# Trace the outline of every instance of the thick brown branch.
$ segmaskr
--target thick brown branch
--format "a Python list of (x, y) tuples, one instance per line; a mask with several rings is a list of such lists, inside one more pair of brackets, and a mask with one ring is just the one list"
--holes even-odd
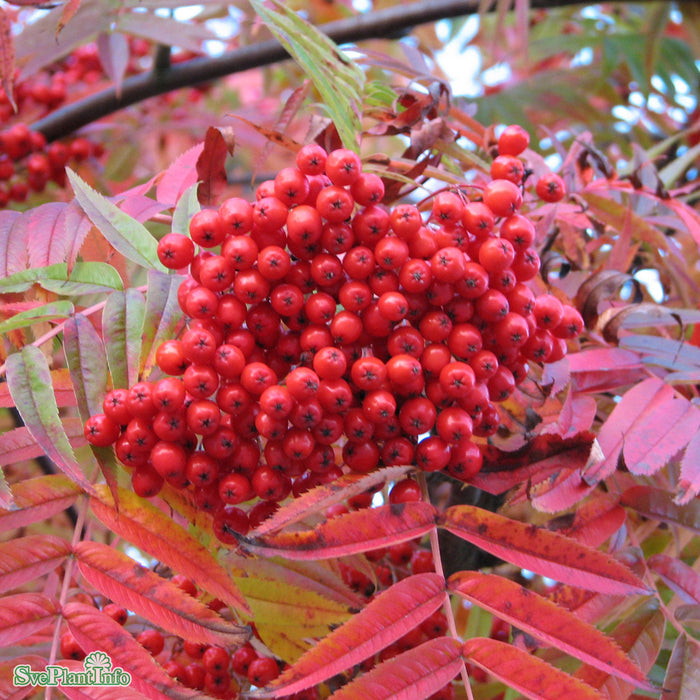
[[(32, 128), (43, 133), (49, 141), (63, 137), (86, 125), (135, 103), (181, 88), (193, 86), (246, 70), (271, 64), (290, 57), (278, 42), (270, 40), (237, 49), (217, 57), (202, 57), (169, 67), (166, 71), (150, 71), (124, 80), (119, 96), (114, 88), (110, 88), (69, 105), (36, 122)], [(396, 6), (321, 25), (321, 29), (338, 44), (353, 43), (367, 39), (389, 37), (417, 25), (475, 13), (479, 5), (479, 0), (423, 0), (410, 4)], [(580, 0), (530, 0), (531, 8), (550, 8), (580, 4)], [(680, 2), (695, 2), (698, 0), (680, 0)]]

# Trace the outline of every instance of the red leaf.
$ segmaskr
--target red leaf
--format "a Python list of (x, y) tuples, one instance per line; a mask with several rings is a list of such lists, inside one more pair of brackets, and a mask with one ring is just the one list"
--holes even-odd
[(85, 652), (100, 651), (110, 656), (115, 667), (120, 667), (131, 675), (131, 685), (137, 690), (153, 700), (163, 700), (167, 698), (178, 700), (187, 700), (202, 697), (198, 692), (182, 687), (159, 666), (148, 651), (126, 630), (114, 620), (95, 608), (81, 603), (71, 602), (64, 606), (63, 615), (71, 632)]
[(26, 269), (28, 265), (26, 238), (26, 219), (24, 215), (18, 212), (4, 209), (0, 214), (0, 278), (8, 276)]
[(550, 521), (547, 525), (548, 529), (558, 532), (577, 541), (582, 544), (595, 548), (599, 546), (621, 528), (626, 518), (626, 512), (613, 497), (601, 494), (583, 504), (573, 513)]
[(25, 214), (26, 218), (29, 263), (29, 267), (41, 267), (59, 263), (68, 262), (70, 269), (85, 238), (90, 229), (91, 224), (85, 213), (78, 209), (76, 202), (66, 203), (51, 202), (43, 204)]
[(619, 676), (641, 687), (652, 689), (642, 672), (633, 664), (615, 642), (594, 627), (580, 620), (573, 614), (514, 582), (496, 575), (487, 575), (474, 572), (460, 572), (450, 577), (447, 587), (463, 597), (547, 644), (556, 648), (597, 668)]
[[(20, 461), (32, 459), (44, 454), (44, 450), (40, 447), (31, 435), (26, 427), (20, 427), (8, 431), (0, 435), (0, 466), (5, 466)], [(63, 425), (72, 447), (76, 448), (87, 444), (84, 435), (82, 421), (78, 418), (69, 417), (62, 420)]]
[(413, 629), (438, 609), (445, 602), (445, 583), (442, 577), (434, 573), (424, 573), (406, 578), (376, 596), (365, 608), (343, 625), (329, 634), (303, 655), (299, 661), (287, 669), (263, 691), (251, 695), (259, 697), (282, 697), (316, 685), (368, 658), (389, 645)]
[(516, 565), (555, 580), (598, 592), (615, 594), (650, 593), (644, 583), (625, 566), (608, 555), (580, 544), (562, 535), (509, 519), (474, 506), (461, 505), (449, 507), (445, 513), (442, 525), (449, 531), (494, 555)]
[(89, 583), (114, 602), (141, 615), (155, 624), (172, 633), (188, 640), (214, 645), (242, 645), (250, 636), (250, 629), (230, 623), (199, 601), (183, 591), (176, 585), (143, 567), (126, 555), (108, 546), (91, 542), (81, 542), (74, 549), (80, 571)]
[(525, 696), (534, 700), (561, 700), (565, 697), (580, 700), (608, 700), (597, 691), (579, 680), (518, 648), (502, 642), (487, 638), (472, 638), (464, 644), (462, 654), (470, 662), (483, 669)]
[(676, 498), (674, 500), (679, 505), (684, 505), (688, 503), (696, 496), (700, 493), (700, 430), (691, 439), (688, 444), (681, 462), (681, 466)]
[(341, 688), (331, 696), (331, 700), (363, 700), (369, 698), (373, 700), (386, 700), (393, 698), (404, 700), (423, 700), (446, 685), (459, 673), (463, 663), (460, 652), (461, 646), (460, 641), (447, 637), (440, 637), (428, 641), (380, 664)]
[[(66, 369), (51, 370), (51, 380), (50, 384), (52, 385), (56, 402), (59, 407), (76, 406), (76, 399), (70, 378), (69, 371)], [(6, 408), (16, 406), (6, 381), (0, 384), (0, 407)]]
[(109, 32), (101, 32), (97, 37), (97, 44), (100, 61), (107, 75), (114, 84), (117, 98), (120, 99), (122, 83), (128, 63), (129, 57), (129, 50), (128, 41), (125, 35), (118, 32), (111, 31)]
[(331, 519), (311, 530), (285, 532), (259, 537), (240, 537), (240, 545), (245, 550), (265, 556), (281, 555), (290, 559), (325, 559), (378, 549), (422, 536), (434, 528), (437, 510), (429, 503), (421, 502), (400, 503), (355, 511)]
[(581, 471), (588, 462), (595, 437), (592, 432), (583, 432), (573, 437), (564, 439), (557, 435), (551, 434), (537, 436), (519, 449), (509, 452), (490, 446), (485, 449), (482, 469), (469, 481), (472, 485), (493, 494), (498, 495), (520, 484), (548, 479), (554, 474), (562, 472), (567, 474), (574, 470)]
[(300, 520), (312, 514), (321, 512), (330, 506), (362, 493), (373, 487), (386, 482), (398, 480), (412, 468), (408, 466), (395, 466), (386, 468), (367, 474), (358, 474), (354, 473), (341, 476), (333, 482), (315, 487), (282, 507), (271, 516), (266, 519), (254, 530), (250, 534), (255, 537), (275, 531)]
[(647, 563), (650, 569), (659, 574), (668, 587), (681, 597), (685, 602), (690, 604), (695, 603), (700, 604), (700, 574), (682, 561), (662, 554), (658, 554), (650, 557)]
[(189, 149), (170, 164), (159, 179), (156, 189), (156, 199), (165, 205), (174, 206), (186, 190), (197, 182), (196, 164), (204, 147), (203, 142)]
[(45, 628), (53, 621), (58, 612), (54, 602), (50, 598), (38, 593), (21, 593), (19, 594), (6, 596), (0, 599), (0, 646), (8, 647)]
[[(657, 601), (651, 599), (626, 617), (617, 626), (611, 635), (643, 671), (648, 672), (656, 660), (664, 639), (665, 625), (664, 614), (659, 610)], [(630, 683), (603, 671), (587, 666), (582, 666), (575, 675), (593, 687), (600, 688), (604, 695), (612, 700), (624, 700), (628, 698), (632, 688)]]
[[(131, 687), (117, 686), (61, 686), (61, 693), (71, 700), (146, 700), (146, 696)], [(65, 659), (56, 664), (67, 668), (70, 672), (77, 673), (84, 672), (84, 663), (81, 661), (65, 660)]]
[(635, 383), (648, 376), (647, 370), (636, 353), (618, 348), (596, 348), (570, 354), (566, 357), (574, 390), (578, 392), (604, 392)]
[(56, 474), (37, 477), (19, 482), (12, 487), (16, 510), (8, 510), (0, 509), (0, 532), (4, 532), (25, 526), (38, 521), (46, 519), (72, 505), (81, 493), (82, 489), (64, 475)]
[(627, 490), (620, 499), (621, 505), (631, 507), (646, 517), (666, 522), (674, 522), (695, 532), (700, 535), (700, 502), (695, 500), (688, 504), (682, 506), (674, 504), (671, 494), (663, 490), (645, 486), (636, 486)]
[(0, 592), (5, 592), (37, 578), (53, 570), (62, 563), (70, 553), (70, 544), (63, 539), (50, 535), (32, 535), (14, 539), (0, 544)]
[(225, 164), (227, 154), (233, 154), (232, 130), (213, 127), (209, 127), (206, 134), (203, 149), (197, 160), (196, 169), (200, 184), (198, 190), (198, 198), (201, 205), (210, 205), (214, 204), (225, 188), (227, 183), (227, 178)]
[(679, 635), (672, 652), (666, 670), (666, 674), (663, 685), (664, 691), (664, 700), (693, 700), (700, 697), (700, 643), (693, 639), (684, 635)]
[(13, 684), (14, 670), (18, 665), (26, 665), (34, 671), (43, 671), (46, 665), (46, 659), (36, 655), (23, 655), (11, 659), (11, 660), (0, 663), (0, 696), (5, 700), (21, 700), (28, 695), (36, 692), (35, 686), (17, 686)]
[(104, 484), (96, 487), (97, 497), (91, 498), (91, 507), (97, 518), (115, 532), (160, 561), (193, 580), (198, 585), (231, 606), (249, 614), (250, 610), (242, 596), (228, 575), (211, 553), (192, 537), (189, 533), (149, 502), (124, 489), (118, 489), (119, 506), (117, 511), (110, 491)]
[(662, 468), (670, 458), (685, 446), (700, 426), (700, 412), (686, 399), (676, 394), (671, 387), (658, 378), (649, 378), (626, 392), (603, 425), (597, 437), (606, 459), (593, 473), (593, 469), (583, 476), (591, 484), (600, 479), (600, 474), (609, 474), (616, 466), (621, 454), (626, 465), (633, 474), (650, 475)]

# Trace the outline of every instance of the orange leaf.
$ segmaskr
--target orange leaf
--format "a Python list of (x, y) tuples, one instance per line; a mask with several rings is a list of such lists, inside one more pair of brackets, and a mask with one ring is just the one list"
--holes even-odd
[(47, 627), (54, 619), (58, 611), (53, 601), (44, 595), (37, 593), (23, 593), (19, 594), (6, 596), (0, 599), (0, 646), (8, 647), (25, 638)]
[(597, 668), (619, 676), (641, 687), (652, 688), (640, 670), (629, 659), (614, 641), (592, 626), (580, 620), (573, 614), (514, 582), (496, 575), (489, 575), (472, 572), (460, 572), (450, 577), (448, 587), (463, 597), (549, 645), (559, 649)]
[(113, 531), (165, 564), (191, 579), (198, 585), (226, 603), (246, 613), (250, 613), (248, 606), (233, 582), (211, 553), (192, 537), (189, 533), (149, 502), (124, 489), (118, 489), (119, 507), (117, 512), (111, 493), (106, 485), (96, 486), (97, 497), (91, 498), (91, 506), (97, 518)]
[(472, 638), (463, 645), (462, 654), (470, 662), (483, 669), (525, 696), (534, 700), (561, 700), (565, 697), (580, 700), (607, 700), (601, 693), (579, 680), (520, 649), (499, 641), (488, 638)]
[(403, 700), (423, 700), (446, 685), (459, 673), (463, 663), (460, 653), (460, 642), (450, 637), (440, 637), (428, 641), (380, 664), (343, 687), (331, 696), (332, 700), (363, 700), (370, 698), (377, 700), (396, 698)]
[(329, 634), (303, 655), (299, 661), (287, 669), (263, 692), (251, 694), (254, 697), (282, 697), (316, 685), (356, 664), (361, 662), (392, 643), (413, 629), (440, 607), (445, 599), (445, 583), (442, 577), (434, 573), (424, 573), (406, 578), (379, 594), (360, 612), (340, 627)]
[(168, 675), (162, 667), (157, 664), (150, 653), (126, 630), (113, 619), (91, 606), (75, 602), (64, 605), (63, 615), (71, 632), (85, 652), (102, 651), (111, 657), (114, 668), (120, 667), (131, 675), (131, 685), (137, 690), (153, 700), (163, 700), (167, 698), (178, 700), (188, 700), (202, 697), (198, 692), (184, 688)]
[(608, 555), (580, 544), (562, 535), (519, 522), (474, 506), (460, 505), (447, 508), (442, 523), (447, 530), (492, 554), (513, 564), (558, 581), (595, 591), (614, 594), (649, 593), (644, 583), (625, 566)]
[(663, 684), (664, 690), (664, 700), (693, 700), (700, 697), (700, 644), (695, 640), (684, 635), (680, 635), (676, 641), (667, 666), (665, 679)]
[(630, 507), (646, 517), (668, 523), (673, 522), (700, 534), (700, 502), (696, 499), (685, 505), (676, 505), (670, 493), (663, 490), (645, 486), (636, 486), (627, 490), (622, 496), (620, 501), (622, 505)]
[(700, 604), (700, 574), (682, 561), (662, 554), (651, 556), (647, 562), (650, 569), (661, 576), (666, 585), (683, 599), (687, 603), (691, 604), (695, 603)]
[(244, 644), (250, 636), (249, 629), (227, 621), (198, 600), (183, 591), (176, 585), (140, 565), (125, 554), (105, 545), (91, 542), (81, 542), (74, 549), (82, 575), (96, 588), (114, 602), (141, 615), (162, 628), (183, 638), (197, 642), (223, 646)]
[(70, 553), (70, 544), (61, 538), (49, 535), (32, 535), (0, 543), (0, 592), (5, 592), (37, 578), (53, 570), (62, 563)]
[(32, 478), (14, 484), (12, 488), (16, 510), (0, 509), (0, 532), (6, 532), (50, 517), (64, 510), (74, 503), (83, 490), (71, 480), (62, 474), (56, 474)]
[(353, 496), (360, 494), (371, 488), (389, 481), (396, 481), (408, 472), (413, 467), (405, 466), (392, 466), (367, 474), (361, 474), (353, 473), (344, 475), (330, 483), (318, 486), (304, 493), (299, 497), (282, 507), (271, 516), (266, 519), (250, 534), (258, 536), (278, 530), (285, 526), (298, 521), (314, 513), (320, 512), (331, 506)]
[(311, 530), (286, 532), (260, 537), (241, 537), (240, 546), (247, 551), (265, 556), (280, 555), (290, 559), (325, 559), (378, 549), (422, 536), (435, 527), (436, 511), (430, 503), (421, 502), (399, 503), (351, 512), (331, 519)]

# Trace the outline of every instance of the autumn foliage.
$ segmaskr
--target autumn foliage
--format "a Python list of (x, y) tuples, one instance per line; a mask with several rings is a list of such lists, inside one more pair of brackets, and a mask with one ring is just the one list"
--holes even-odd
[[(2, 337), (0, 477), (0, 696), (20, 700), (44, 689), (15, 683), (14, 667), (81, 669), (87, 654), (100, 652), (131, 676), (129, 688), (47, 687), (45, 692), (73, 698), (503, 698), (692, 698), (700, 691), (698, 533), (700, 526), (699, 324), (697, 145), (667, 151), (664, 167), (656, 167), (656, 145), (636, 145), (628, 161), (586, 129), (543, 148), (531, 125), (477, 115), (419, 61), (368, 49), (358, 64), (291, 7), (254, 0), (248, 10), (255, 27), (286, 47), (301, 78), (276, 121), (246, 111), (200, 124), (176, 153), (152, 151), (151, 172), (117, 175), (98, 133), (50, 143), (14, 116), (14, 107), (41, 120), (103, 76), (118, 86), (138, 73), (150, 46), (124, 18), (119, 33), (101, 33), (96, 50), (71, 50), (44, 63), (24, 46), (1, 53), (6, 127), (0, 140), (0, 311)], [(181, 22), (153, 15), (153, 39), (169, 28), (187, 48), (203, 38)], [(515, 28), (499, 9), (496, 24), (511, 37), (527, 42), (522, 3), (515, 2)], [(51, 16), (64, 32), (89, 5), (70, 2)], [(562, 53), (518, 76), (524, 82), (566, 67)], [(238, 157), (259, 181), (234, 182)], [(188, 95), (203, 101), (217, 90), (209, 84)], [(179, 110), (176, 95), (153, 108)], [(312, 2), (316, 23), (332, 19)], [(6, 37), (11, 14), (0, 7)], [(515, 86), (494, 86), (493, 99)]]

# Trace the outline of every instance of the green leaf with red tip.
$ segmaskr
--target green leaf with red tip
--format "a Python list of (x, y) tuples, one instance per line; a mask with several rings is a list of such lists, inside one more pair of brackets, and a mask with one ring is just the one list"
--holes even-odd
[(461, 505), (448, 508), (440, 522), (443, 527), (457, 536), (510, 563), (559, 581), (597, 592), (614, 594), (649, 593), (648, 588), (631, 570), (608, 555), (588, 547), (557, 533), (519, 522), (474, 506)]
[(92, 222), (112, 246), (116, 250), (126, 258), (145, 268), (160, 270), (164, 269), (157, 256), (157, 241), (148, 229), (91, 187), (69, 168), (66, 168), (67, 176), (78, 202)]
[(675, 523), (700, 534), (700, 502), (696, 499), (685, 505), (677, 505), (673, 500), (673, 496), (664, 490), (640, 485), (628, 489), (621, 497), (620, 504), (632, 508), (645, 517), (668, 523)]
[(463, 645), (462, 654), (467, 661), (479, 667), (531, 700), (561, 700), (565, 697), (580, 700), (608, 700), (599, 691), (542, 660), (514, 646), (488, 638), (472, 638)]
[(13, 400), (28, 430), (50, 459), (70, 478), (86, 490), (92, 489), (77, 461), (58, 413), (58, 408), (52, 387), (51, 374), (44, 354), (35, 346), (25, 346), (20, 352), (9, 356), (6, 363), (7, 369), (7, 382)]
[(424, 700), (442, 688), (458, 674), (463, 664), (460, 641), (447, 637), (439, 637), (428, 641), (378, 665), (368, 672), (361, 675), (331, 695), (332, 700), (364, 700), (368, 698), (375, 700), (388, 700), (392, 698), (401, 698), (401, 700)]
[(514, 582), (499, 576), (468, 572), (462, 572), (452, 575), (448, 582), (449, 589), (545, 643), (561, 650), (595, 667), (616, 675), (646, 689), (652, 689), (641, 670), (635, 666), (614, 641), (592, 626), (580, 620), (573, 614)]
[(394, 642), (417, 626), (437, 610), (445, 602), (445, 581), (435, 572), (409, 576), (378, 595), (346, 623), (326, 636), (266, 688), (251, 696), (271, 698), (283, 697), (319, 684), (331, 677), (363, 661)]
[(21, 312), (15, 314), (6, 320), (0, 323), (0, 335), (16, 329), (28, 327), (39, 322), (52, 321), (69, 317), (74, 311), (74, 307), (73, 303), (66, 300), (58, 300), (50, 303), (39, 305)]
[[(58, 407), (76, 406), (77, 403), (69, 372), (66, 368), (50, 370), (50, 380), (54, 395), (54, 399)], [(7, 381), (0, 383), (0, 407), (14, 407), (16, 404), (11, 394)]]
[(0, 543), (0, 593), (13, 589), (33, 580), (52, 571), (62, 564), (70, 553), (70, 544), (63, 539), (50, 535), (31, 535), (29, 536), (16, 538), (7, 542)]
[(58, 614), (58, 610), (53, 600), (42, 594), (36, 593), (20, 593), (0, 598), (0, 647), (10, 647), (20, 641), (42, 630), (52, 623)]
[(118, 510), (110, 492), (104, 484), (96, 487), (96, 496), (91, 499), (91, 507), (96, 517), (114, 532), (168, 566), (191, 579), (200, 587), (226, 603), (246, 613), (250, 611), (241, 593), (212, 554), (179, 525), (149, 502), (124, 489), (118, 489)]
[(680, 560), (661, 554), (651, 556), (647, 563), (649, 568), (660, 576), (667, 586), (682, 598), (688, 604), (700, 604), (700, 574), (687, 564)]
[(280, 555), (292, 559), (325, 559), (374, 550), (420, 537), (435, 527), (437, 511), (429, 502), (409, 502), (359, 510), (335, 517), (311, 530), (284, 532), (257, 537), (240, 537), (240, 544), (243, 549), (264, 556)]
[(201, 697), (200, 693), (183, 687), (170, 677), (162, 667), (156, 663), (151, 655), (130, 633), (111, 618), (95, 608), (81, 603), (69, 602), (63, 608), (63, 615), (73, 636), (85, 652), (100, 651), (106, 653), (111, 659), (114, 667), (120, 667), (131, 675), (131, 686), (152, 700), (163, 700), (167, 698), (174, 700), (188, 700)]
[(366, 474), (351, 473), (343, 475), (330, 483), (321, 485), (311, 489), (289, 503), (282, 506), (271, 516), (265, 519), (251, 534), (255, 537), (279, 530), (312, 514), (321, 512), (329, 507), (384, 483), (397, 480), (413, 468), (406, 466), (392, 466)]
[(112, 601), (141, 615), (156, 625), (180, 637), (197, 642), (220, 646), (240, 645), (246, 642), (250, 635), (250, 629), (229, 622), (168, 580), (145, 568), (121, 552), (105, 545), (92, 542), (80, 542), (74, 549), (80, 571), (88, 582)]
[(129, 289), (122, 293), (116, 291), (107, 298), (102, 317), (102, 331), (113, 388), (127, 388), (138, 382), (139, 378), (143, 323), (145, 312), (145, 301), (142, 293), (134, 289)]
[(31, 478), (17, 483), (12, 486), (12, 491), (14, 502), (14, 509), (0, 509), (0, 532), (5, 532), (26, 526), (39, 521), (49, 518), (71, 506), (83, 491), (71, 480), (61, 474)]
[(17, 293), (26, 291), (36, 284), (49, 291), (65, 296), (91, 294), (123, 289), (123, 283), (116, 269), (109, 264), (99, 261), (89, 261), (85, 262), (76, 262), (70, 269), (67, 263), (58, 263), (43, 267), (37, 267), (17, 272), (4, 278), (0, 278), (0, 293)]

